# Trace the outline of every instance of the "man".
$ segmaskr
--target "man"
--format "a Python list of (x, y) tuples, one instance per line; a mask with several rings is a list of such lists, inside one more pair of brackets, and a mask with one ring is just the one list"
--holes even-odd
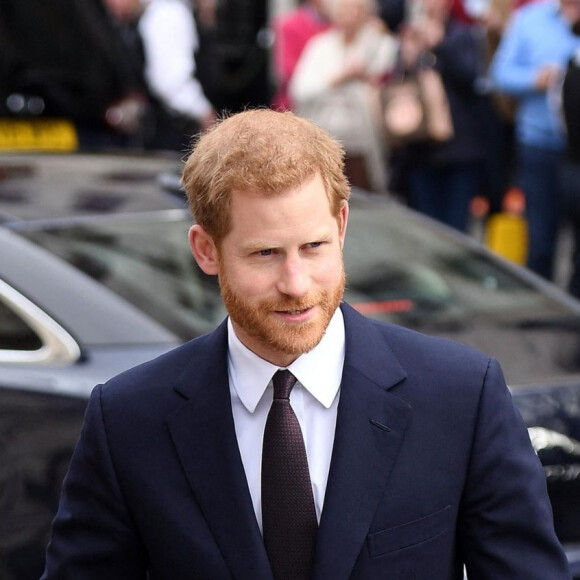
[[(568, 285), (568, 291), (573, 295), (580, 298), (580, 111), (578, 104), (580, 97), (580, 46), (568, 63), (562, 85), (562, 112), (566, 129), (567, 143), (566, 155), (560, 168), (560, 181), (566, 214), (570, 220), (572, 228), (573, 240), (572, 272)], [(580, 37), (580, 15), (573, 27), (573, 33)]]
[(375, 17), (373, 0), (333, 0), (328, 9), (331, 27), (310, 40), (302, 52), (289, 82), (288, 91), (295, 112), (319, 125), (342, 143), (346, 154), (345, 164), (347, 177), (353, 186), (383, 194), (387, 188), (387, 151), (380, 110), (380, 86), (388, 75), (392, 74), (396, 63), (399, 44), (395, 36), (384, 30), (384, 25)]
[(434, 104), (430, 112), (432, 119), (439, 121), (442, 128), (437, 139), (427, 139), (408, 144), (396, 153), (404, 162), (407, 180), (409, 204), (419, 211), (463, 232), (468, 232), (471, 200), (480, 192), (482, 168), (487, 154), (483, 127), (490, 130), (493, 119), (490, 114), (490, 104), (485, 94), (477, 88), (482, 66), (482, 44), (474, 26), (458, 19), (452, 11), (452, 4), (447, 0), (414, 0), (410, 3), (411, 9), (401, 34), (400, 68), (404, 76), (417, 74), (422, 77), (427, 99)]
[(515, 120), (516, 158), (516, 184), (523, 189), (526, 200), (526, 210), (530, 237), (527, 264), (532, 270), (548, 279), (553, 278), (554, 256), (561, 213), (560, 194), (557, 184), (557, 169), (563, 157), (565, 148), (565, 135), (558, 117), (558, 108), (551, 97), (554, 93), (566, 64), (573, 53), (580, 45), (580, 39), (572, 33), (572, 25), (580, 16), (580, 0), (549, 0), (545, 2), (533, 2), (516, 11), (509, 22), (491, 65), (491, 75), (498, 91), (515, 97), (518, 102)]
[[(48, 552), (44, 579), (257, 580), (423, 579), (460, 580), (465, 566), (470, 577), (498, 580), (563, 580), (569, 577), (567, 562), (554, 534), (543, 472), (507, 390), (498, 363), (466, 347), (367, 319), (341, 301), (345, 282), (342, 259), (349, 210), (342, 149), (318, 127), (291, 114), (256, 109), (229, 117), (202, 136), (185, 166), (183, 181), (196, 222), (189, 235), (192, 252), (204, 273), (218, 275), (229, 317), (217, 330), (95, 388), (88, 406), (85, 424), (68, 473)], [(281, 393), (279, 368), (287, 369), (299, 380), (290, 393)], [(272, 459), (290, 440), (293, 446), (272, 471)], [(293, 429), (273, 442), (270, 435), (288, 425)], [(279, 470), (294, 481), (291, 490), (277, 475)], [(309, 464), (303, 474), (304, 450)]]
[(197, 74), (198, 66), (196, 55), (200, 47), (198, 31), (193, 10), (194, 6), (192, 0), (143, 0), (143, 11), (138, 24), (138, 29), (142, 43), (144, 59), (144, 75), (149, 91), (158, 104), (158, 117), (155, 142), (156, 148), (183, 150), (191, 136), (199, 130), (206, 130), (216, 120), (216, 113), (212, 104), (208, 99)]

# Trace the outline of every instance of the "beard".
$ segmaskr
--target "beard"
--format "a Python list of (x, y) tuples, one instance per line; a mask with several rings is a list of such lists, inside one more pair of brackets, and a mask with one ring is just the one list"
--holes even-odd
[[(250, 337), (269, 350), (273, 350), (287, 355), (298, 356), (312, 350), (321, 340), (331, 319), (343, 296), (346, 282), (344, 267), (342, 267), (341, 276), (335, 287), (327, 291), (319, 291), (313, 292), (300, 299), (284, 298), (263, 300), (256, 304), (250, 303), (231, 286), (225, 269), (218, 275), (223, 300), (232, 321)], [(279, 319), (274, 313), (278, 311), (292, 311), (303, 310), (315, 306), (319, 309), (313, 320), (299, 324), (291, 324)]]

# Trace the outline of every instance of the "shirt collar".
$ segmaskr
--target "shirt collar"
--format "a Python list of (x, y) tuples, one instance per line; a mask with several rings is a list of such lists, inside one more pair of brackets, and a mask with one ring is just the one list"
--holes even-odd
[[(343, 316), (341, 310), (337, 308), (320, 342), (314, 349), (302, 355), (288, 367), (308, 392), (326, 408), (330, 407), (339, 390), (343, 370), (345, 351), (345, 333)], [(278, 367), (261, 358), (248, 349), (237, 337), (230, 319), (228, 319), (228, 368), (231, 385), (236, 392), (240, 400), (249, 412), (253, 413)]]

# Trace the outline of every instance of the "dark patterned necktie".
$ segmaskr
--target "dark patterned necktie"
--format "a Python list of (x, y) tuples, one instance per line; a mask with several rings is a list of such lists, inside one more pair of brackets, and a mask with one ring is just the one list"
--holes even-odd
[(275, 580), (307, 580), (310, 576), (313, 562), (317, 528), (317, 520), (305, 447), (299, 423), (290, 405), (289, 395), (297, 379), (287, 370), (280, 370), (273, 376), (274, 394), (272, 405), (268, 415), (264, 435), (262, 462), (262, 505), (263, 537)]

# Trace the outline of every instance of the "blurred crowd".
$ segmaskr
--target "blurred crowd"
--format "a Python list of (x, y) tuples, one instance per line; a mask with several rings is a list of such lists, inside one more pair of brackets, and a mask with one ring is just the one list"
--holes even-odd
[[(27, 6), (41, 5), (43, 0), (15, 0), (0, 20), (0, 30), (6, 50), (0, 60), (2, 78), (17, 79), (15, 92), (3, 81), (1, 114), (33, 113), (35, 95), (42, 92), (46, 111), (74, 118), (81, 134), (81, 147), (104, 146), (186, 151), (192, 136), (212, 125), (219, 116), (256, 105), (291, 110), (318, 123), (345, 144), (347, 173), (352, 184), (378, 193), (392, 192), (414, 208), (461, 231), (469, 231), (474, 199), (483, 199), (490, 214), (503, 211), (506, 192), (522, 191), (528, 228), (527, 265), (548, 280), (554, 276), (554, 257), (558, 234), (564, 221), (572, 225), (576, 247), (570, 291), (580, 297), (580, 80), (580, 0), (309, 0), (274, 10), (274, 3), (245, 0), (235, 4), (226, 0), (61, 0), (53, 22), (42, 22), (26, 41), (27, 53), (22, 56), (22, 33), (10, 25)], [(425, 136), (398, 143), (386, 138), (384, 124), (384, 88), (429, 70), (442, 86), (450, 126), (444, 137)], [(88, 79), (95, 70), (103, 72), (86, 88), (79, 78), (57, 78), (47, 75), (39, 29), (51, 31), (59, 30), (59, 49), (70, 62), (72, 41), (77, 42), (74, 57)], [(72, 13), (86, 15), (67, 30)]]

